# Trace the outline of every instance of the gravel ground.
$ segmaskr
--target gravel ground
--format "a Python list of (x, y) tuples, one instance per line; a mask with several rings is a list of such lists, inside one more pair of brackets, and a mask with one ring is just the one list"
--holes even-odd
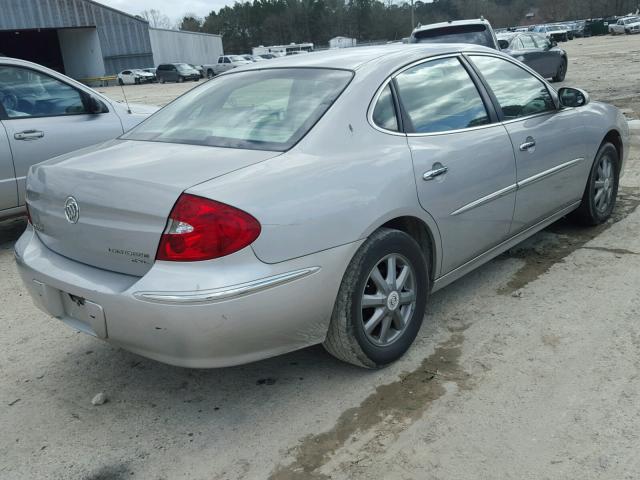
[[(317, 347), (241, 367), (206, 371), (175, 368), (144, 359), (68, 329), (34, 308), (19, 281), (11, 248), (24, 226), (22, 219), (0, 223), (0, 377), (0, 479), (48, 478), (55, 479), (373, 479), (632, 479), (640, 477), (640, 414), (636, 406), (640, 390), (640, 293), (640, 210), (640, 122), (633, 122), (635, 147), (624, 177), (614, 219), (595, 229), (577, 228), (564, 219), (432, 297), (422, 331), (407, 357), (382, 371), (365, 371), (340, 363)], [(575, 40), (565, 44), (571, 59), (566, 83), (588, 89), (594, 99), (613, 101), (632, 119), (640, 116), (640, 35)], [(192, 84), (125, 87), (130, 101), (163, 104)], [(92, 406), (92, 398), (102, 391), (109, 401)], [(102, 89), (115, 98), (119, 88)]]

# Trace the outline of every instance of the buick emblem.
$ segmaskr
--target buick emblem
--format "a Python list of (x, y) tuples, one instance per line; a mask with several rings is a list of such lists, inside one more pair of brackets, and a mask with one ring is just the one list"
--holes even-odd
[(75, 198), (71, 196), (68, 196), (65, 202), (64, 208), (65, 216), (68, 222), (74, 224), (78, 222), (80, 213), (79, 207), (77, 202)]

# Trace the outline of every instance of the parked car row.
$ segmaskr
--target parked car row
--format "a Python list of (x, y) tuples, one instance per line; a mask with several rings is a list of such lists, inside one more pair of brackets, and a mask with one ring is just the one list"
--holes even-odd
[(554, 81), (563, 81), (566, 75), (568, 64), (567, 52), (557, 46), (552, 34), (556, 30), (550, 30), (544, 34), (530, 31), (526, 28), (519, 31), (511, 31), (503, 30), (496, 35), (489, 22), (483, 18), (477, 19), (452, 21), (420, 26), (413, 31), (409, 43), (467, 43), (480, 45), (505, 52), (523, 63), (545, 78), (550, 78)]
[(640, 33), (640, 17), (636, 16), (627, 16), (617, 20), (616, 23), (610, 23), (608, 26), (609, 32), (611, 35), (624, 34), (633, 34)]

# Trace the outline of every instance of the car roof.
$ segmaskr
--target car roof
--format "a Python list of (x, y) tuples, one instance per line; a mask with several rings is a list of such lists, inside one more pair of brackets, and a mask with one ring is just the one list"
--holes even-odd
[(371, 63), (395, 64), (400, 65), (413, 62), (425, 57), (471, 50), (476, 51), (497, 53), (495, 49), (469, 44), (437, 44), (419, 43), (415, 44), (391, 44), (375, 46), (357, 47), (312, 52), (305, 55), (294, 55), (274, 58), (267, 65), (254, 63), (248, 66), (238, 67), (244, 70), (272, 68), (284, 68), (307, 67), (358, 70)]
[(423, 31), (434, 29), (437, 29), (449, 26), (474, 25), (482, 24), (486, 26), (490, 25), (486, 19), (482, 18), (476, 19), (455, 20), (444, 22), (434, 23), (426, 25), (421, 25), (417, 27), (413, 30), (413, 33)]

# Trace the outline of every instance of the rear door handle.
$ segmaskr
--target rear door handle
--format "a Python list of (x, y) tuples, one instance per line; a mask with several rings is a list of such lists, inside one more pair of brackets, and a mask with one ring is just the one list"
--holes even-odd
[(519, 150), (524, 152), (529, 150), (535, 147), (536, 146), (536, 142), (535, 141), (532, 137), (528, 137), (524, 143), (520, 145)]
[(14, 138), (17, 140), (34, 140), (45, 137), (44, 136), (44, 132), (35, 130), (26, 130), (28, 131), (19, 132), (14, 134)]
[(445, 166), (441, 166), (441, 167), (436, 168), (426, 172), (423, 175), (423, 180), (428, 181), (433, 179), (438, 176), (445, 174), (448, 170), (449, 169)]

